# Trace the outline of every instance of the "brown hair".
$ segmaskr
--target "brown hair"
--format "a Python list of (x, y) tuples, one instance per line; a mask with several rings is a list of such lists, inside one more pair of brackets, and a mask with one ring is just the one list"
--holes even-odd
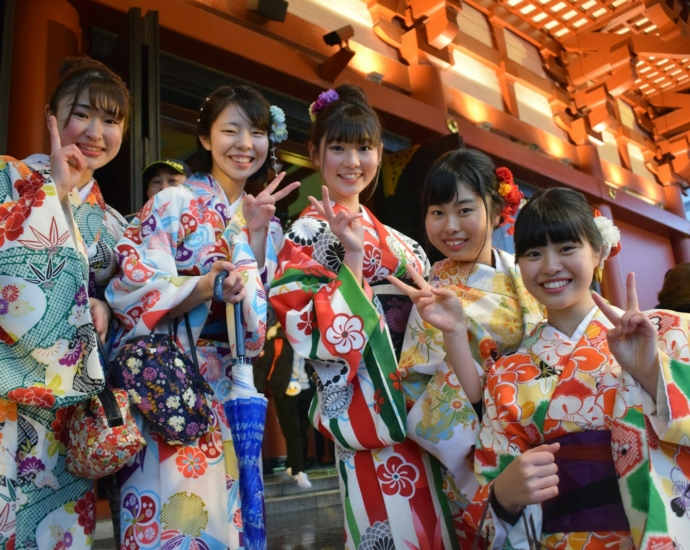
[[(209, 138), (211, 133), (211, 127), (218, 117), (229, 105), (233, 104), (242, 110), (253, 126), (266, 132), (267, 138), (271, 130), (271, 121), (270, 104), (259, 92), (246, 85), (230, 86), (224, 85), (214, 90), (204, 101), (200, 109), (198, 123), (198, 136)], [(211, 152), (205, 149), (199, 138), (197, 138), (197, 155), (193, 165), (194, 171), (208, 173), (212, 170), (213, 163)], [(263, 183), (268, 175), (270, 155), (269, 154), (261, 167), (247, 179), (247, 183)]]
[(690, 313), (690, 263), (682, 263), (673, 268), (666, 273), (662, 290), (658, 293), (659, 304), (657, 307), (661, 309), (667, 309), (679, 312)]
[(56, 115), (60, 103), (66, 98), (72, 97), (72, 101), (69, 116), (73, 113), (80, 96), (84, 90), (88, 90), (90, 103), (92, 107), (103, 110), (115, 119), (124, 123), (124, 131), (126, 131), (130, 113), (130, 96), (126, 86), (122, 79), (102, 63), (87, 56), (67, 57), (61, 65), (59, 73), (60, 77), (49, 103), (50, 113)]

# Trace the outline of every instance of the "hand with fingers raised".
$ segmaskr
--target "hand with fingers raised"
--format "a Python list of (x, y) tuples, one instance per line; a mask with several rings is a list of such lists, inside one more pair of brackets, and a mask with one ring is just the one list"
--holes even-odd
[(430, 285), (414, 268), (407, 264), (406, 270), (418, 288), (411, 287), (392, 276), (387, 276), (388, 281), (410, 298), (417, 307), (417, 311), (422, 319), (445, 334), (466, 333), (467, 325), (463, 306), (455, 292), (449, 288), (436, 288)]
[(544, 444), (526, 451), (514, 459), (494, 481), (493, 489), (494, 497), (502, 508), (512, 515), (519, 514), (524, 506), (540, 503), (558, 496), (558, 468), (555, 462), (555, 454), (560, 448), (559, 442), (551, 444)]
[(246, 221), (250, 234), (261, 234), (263, 239), (264, 232), (275, 212), (276, 208), (275, 204), (280, 200), (286, 196), (292, 191), (300, 186), (300, 182), (294, 182), (279, 191), (275, 191), (287, 173), (281, 172), (265, 189), (255, 197), (251, 195), (247, 195), (243, 204), (243, 215)]
[(597, 293), (593, 293), (593, 299), (602, 312), (615, 327), (607, 332), (609, 350), (623, 370), (632, 375), (647, 391), (655, 399), (659, 372), (658, 353), (658, 332), (648, 317), (639, 308), (634, 273), (629, 273), (626, 281), (627, 301), (627, 310), (621, 315), (613, 308)]
[(361, 220), (363, 213), (354, 213), (343, 207), (336, 216), (331, 205), (329, 192), (327, 186), (322, 186), (323, 199), (320, 203), (314, 196), (308, 197), (316, 211), (328, 221), (331, 230), (343, 246), (345, 253), (344, 262), (353, 273), (358, 281), (362, 280), (364, 245), (364, 230)]
[(78, 186), (87, 167), (87, 163), (83, 154), (75, 144), (71, 144), (63, 147), (61, 143), (56, 117), (53, 115), (49, 115), (48, 120), (48, 125), (51, 143), (51, 153), (50, 157), (51, 171), (51, 175), (55, 183), (58, 197), (61, 202), (72, 189)]

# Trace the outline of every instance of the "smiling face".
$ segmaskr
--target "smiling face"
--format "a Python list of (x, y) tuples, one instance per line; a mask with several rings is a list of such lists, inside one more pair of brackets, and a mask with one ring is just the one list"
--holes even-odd
[(258, 171), (266, 161), (269, 145), (267, 132), (253, 125), (243, 110), (231, 102), (220, 114), (212, 124), (209, 136), (199, 136), (203, 147), (211, 153), (212, 161), (211, 175), (224, 187), (236, 187), (243, 188), (248, 178)]
[(153, 173), (148, 182), (146, 191), (149, 199), (162, 190), (171, 187), (175, 187), (184, 182), (187, 178), (187, 176), (169, 167), (161, 167)]
[(600, 256), (587, 241), (581, 242), (568, 241), (563, 243), (554, 243), (548, 240), (546, 245), (528, 249), (518, 260), (523, 281), (528, 291), (542, 304), (546, 307), (550, 324), (555, 325), (553, 319), (570, 319), (569, 326), (576, 326), (594, 306), (590, 290), (595, 267), (599, 264)]
[(381, 146), (377, 147), (369, 143), (348, 143), (335, 141), (328, 144), (322, 143), (318, 151), (310, 142), (310, 151), (314, 164), (322, 173), (323, 178), (328, 188), (331, 199), (346, 206), (352, 210), (359, 207), (359, 195), (373, 180), (376, 176), (381, 154)]
[(95, 170), (105, 165), (113, 159), (119, 151), (122, 143), (124, 124), (122, 119), (118, 120), (104, 110), (91, 105), (88, 89), (82, 91), (72, 111), (73, 96), (65, 97), (58, 105), (56, 116), (62, 147), (73, 144), (78, 147), (86, 159), (87, 167), (80, 185), (87, 183), (92, 177)]
[[(454, 200), (444, 204), (428, 206), (425, 221), (426, 232), (430, 242), (446, 257), (453, 260), (464, 262), (475, 262), (491, 265), (492, 254), (491, 249), (491, 236), (493, 227), (498, 220), (494, 220), (491, 225), (487, 225), (487, 209), (479, 196), (463, 183), (457, 183), (457, 195)], [(491, 205), (488, 200), (487, 208), (491, 213)]]

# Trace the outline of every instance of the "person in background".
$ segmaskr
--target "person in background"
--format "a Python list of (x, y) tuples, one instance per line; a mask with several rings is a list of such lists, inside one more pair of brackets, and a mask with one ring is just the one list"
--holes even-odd
[(690, 313), (690, 263), (683, 263), (674, 267), (666, 273), (662, 289), (658, 295), (659, 304), (657, 306), (658, 309), (666, 309), (683, 313)]
[(294, 352), (282, 328), (277, 324), (268, 330), (264, 348), (255, 362), (254, 366), (257, 391), (264, 392), (267, 388), (273, 397), (279, 422), (287, 447), (286, 474), (295, 481), (300, 489), (310, 489), (312, 485), (305, 470), (309, 439), (309, 408), (315, 393), (315, 387), (311, 383), (305, 369), (305, 360)]
[[(170, 187), (174, 187), (184, 182), (192, 173), (190, 169), (184, 161), (177, 159), (164, 159), (155, 161), (144, 168), (142, 175), (142, 180), (145, 193), (144, 201), (146, 202), (162, 190)], [(126, 215), (126, 219), (129, 223), (139, 214), (137, 213)]]

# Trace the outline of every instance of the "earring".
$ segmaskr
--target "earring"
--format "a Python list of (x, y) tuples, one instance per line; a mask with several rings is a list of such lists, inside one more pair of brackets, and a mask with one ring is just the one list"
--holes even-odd
[(595, 281), (596, 279), (597, 283), (601, 284), (603, 279), (603, 268), (597, 266), (594, 271)]

